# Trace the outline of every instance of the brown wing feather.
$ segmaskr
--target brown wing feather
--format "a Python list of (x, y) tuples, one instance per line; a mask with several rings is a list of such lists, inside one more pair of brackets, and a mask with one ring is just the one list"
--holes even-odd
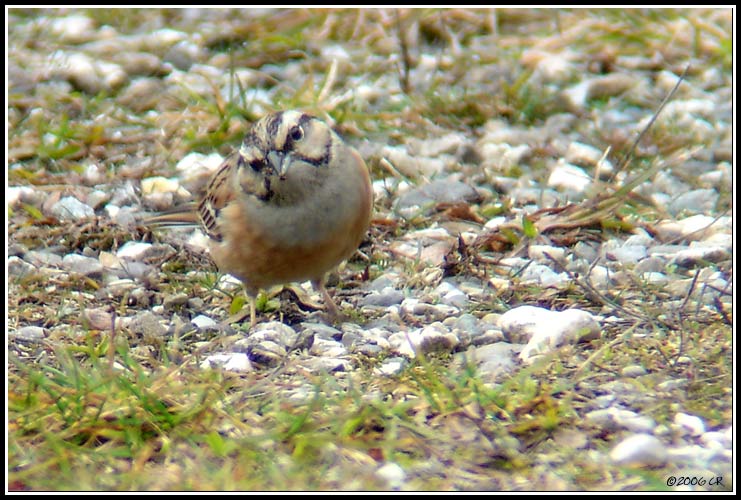
[(201, 226), (208, 236), (217, 241), (221, 241), (222, 237), (217, 221), (219, 213), (234, 197), (234, 191), (229, 186), (233, 175), (235, 175), (237, 155), (233, 154), (226, 158), (209, 182), (203, 196), (199, 202), (191, 202), (143, 219), (144, 225), (156, 227)]
[(238, 153), (234, 153), (225, 159), (225, 160), (213, 176), (207, 187), (205, 194), (198, 204), (197, 209), (197, 217), (204, 230), (209, 237), (217, 241), (222, 241), (222, 235), (218, 226), (218, 216), (220, 211), (230, 202), (235, 198), (235, 193), (233, 187), (233, 177), (236, 173), (237, 167)]

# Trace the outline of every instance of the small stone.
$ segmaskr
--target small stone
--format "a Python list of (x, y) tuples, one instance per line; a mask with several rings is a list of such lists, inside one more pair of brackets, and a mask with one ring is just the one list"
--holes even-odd
[[(639, 415), (634, 412), (628, 410), (624, 410), (619, 412), (616, 418), (616, 423), (628, 430), (634, 432), (651, 432), (656, 428), (656, 423), (651, 417)], [(623, 414), (623, 412), (629, 412), (629, 414)]]
[(397, 201), (395, 208), (397, 210), (410, 207), (422, 207), (438, 203), (473, 203), (480, 200), (480, 194), (472, 187), (460, 181), (449, 179), (437, 179), (427, 184), (403, 194)]
[(662, 273), (653, 272), (641, 273), (641, 278), (647, 283), (657, 285), (664, 285), (669, 283), (670, 279), (668, 276)]
[(549, 264), (554, 260), (558, 262), (563, 262), (567, 251), (562, 247), (557, 247), (549, 245), (539, 245), (533, 244), (528, 247), (528, 256), (532, 259), (536, 260), (544, 264)]
[(119, 258), (125, 258), (135, 260), (140, 259), (153, 245), (150, 243), (131, 241), (129, 241), (119, 248), (115, 255)]
[(391, 346), (387, 338), (391, 334), (386, 329), (380, 328), (365, 328), (367, 329), (355, 328), (349, 329), (350, 323), (343, 324), (343, 334), (341, 340), (342, 344), (351, 352), (365, 354), (371, 356), (375, 356), (391, 348)]
[(163, 305), (166, 310), (178, 309), (187, 303), (189, 299), (189, 295), (184, 293), (177, 293), (177, 294), (165, 297), (163, 301)]
[(301, 367), (312, 373), (317, 373), (322, 372), (326, 373), (345, 372), (352, 370), (352, 364), (348, 359), (342, 358), (318, 356), (301, 361)]
[(202, 177), (208, 177), (218, 169), (222, 164), (225, 158), (217, 153), (212, 153), (207, 155), (200, 153), (195, 152), (185, 155), (176, 165), (176, 169), (180, 174), (184, 183), (188, 183), (196, 181)]
[(421, 139), (411, 138), (408, 142), (409, 148), (412, 154), (421, 157), (433, 158), (445, 154), (455, 154), (467, 141), (465, 134), (452, 132), (432, 139)]
[(237, 352), (237, 353), (216, 354), (208, 356), (199, 366), (203, 369), (211, 369), (220, 368), (227, 371), (240, 372), (247, 372), (252, 371), (252, 366), (246, 354)]
[[(635, 265), (634, 271), (638, 274), (650, 273), (651, 272), (658, 273), (662, 273), (666, 270), (667, 260), (661, 257), (652, 255), (641, 260)], [(650, 250), (648, 253), (651, 254)]]
[(30, 250), (25, 255), (25, 260), (31, 264), (38, 267), (51, 267), (60, 268), (62, 265), (62, 257), (49, 251), (43, 250)]
[(335, 340), (329, 340), (317, 337), (315, 337), (311, 346), (309, 353), (315, 356), (318, 356), (330, 358), (336, 358), (347, 355), (348, 353), (347, 349), (343, 345), (343, 344)]
[(51, 215), (61, 220), (79, 220), (94, 217), (95, 213), (93, 208), (73, 197), (68, 196), (61, 199), (51, 207), (50, 211)]
[(160, 176), (146, 178), (141, 180), (141, 190), (143, 195), (147, 195), (155, 193), (175, 193), (181, 188), (179, 180), (176, 178), (167, 178)]
[(103, 266), (97, 259), (76, 254), (67, 254), (62, 260), (62, 267), (72, 272), (86, 276), (101, 276), (104, 270)]
[[(399, 309), (402, 314), (407, 314), (417, 316), (423, 316), (435, 320), (441, 321), (450, 316), (452, 316), (459, 310), (450, 306), (442, 305), (435, 305), (423, 302), (416, 298), (411, 297), (407, 297), (402, 302)], [(442, 306), (443, 310), (439, 310), (439, 306)]]
[(199, 315), (195, 317), (189, 321), (200, 330), (207, 330), (216, 329), (218, 326), (218, 322), (211, 318), (207, 316), (203, 315)]
[(87, 328), (94, 330), (109, 330), (114, 326), (112, 320), (113, 320), (113, 316), (110, 310), (104, 307), (99, 307), (97, 308), (88, 308), (84, 309), (82, 314), (84, 322), (87, 322)]
[(167, 334), (167, 330), (163, 325), (160, 318), (151, 312), (149, 311), (144, 311), (135, 315), (128, 324), (128, 327), (131, 332), (135, 334), (140, 335), (150, 342), (158, 342), (165, 338)]
[(484, 168), (490, 171), (499, 172), (507, 172), (512, 168), (520, 164), (524, 158), (528, 156), (532, 151), (532, 147), (525, 144), (513, 146), (509, 144), (498, 142), (490, 142), (491, 139), (486, 138), (479, 141), (478, 150), (479, 157), (483, 158), (481, 163)]
[(397, 290), (392, 287), (387, 287), (379, 292), (373, 292), (359, 300), (359, 306), (369, 306), (388, 307), (392, 305), (401, 304), (404, 299), (404, 295), (402, 291)]
[(568, 274), (564, 272), (560, 273), (556, 272), (548, 266), (540, 264), (532, 264), (527, 266), (521, 274), (521, 281), (524, 283), (534, 283), (546, 287), (555, 286), (569, 282), (571, 279)]
[(690, 434), (692, 436), (699, 436), (705, 433), (705, 425), (702, 419), (698, 417), (680, 412), (675, 415), (674, 423)]
[(302, 337), (294, 329), (289, 326), (277, 321), (272, 321), (259, 324), (249, 337), (235, 342), (234, 347), (240, 350), (246, 351), (251, 361), (255, 362), (262, 365), (274, 366), (284, 360), (289, 350), (300, 347)]
[(665, 445), (655, 437), (649, 434), (634, 434), (620, 442), (610, 453), (610, 459), (617, 465), (639, 467), (648, 467), (661, 466), (666, 463), (668, 456), (667, 449)]
[(709, 431), (711, 432), (706, 432), (700, 437), (700, 441), (708, 448), (715, 448), (732, 449), (732, 439), (728, 439), (725, 433), (716, 431)]
[[(159, 79), (155, 79), (148, 77), (141, 77), (133, 80), (118, 96), (117, 101), (121, 104), (139, 113), (157, 109), (158, 105), (162, 104), (161, 96), (167, 92), (166, 85)], [(134, 75), (143, 71), (138, 68), (128, 69), (128, 64), (137, 65), (141, 63), (137, 61), (121, 61), (121, 63), (129, 74)], [(151, 54), (146, 54), (142, 56), (151, 56), (159, 63), (159, 58)], [(159, 70), (152, 70), (147, 73), (152, 74), (160, 72)]]
[[(613, 407), (596, 410), (590, 412), (585, 415), (586, 420), (604, 430), (613, 432), (622, 429), (627, 429), (634, 432), (651, 432), (655, 429), (656, 425), (655, 421), (649, 417), (640, 415), (632, 411)], [(614, 401), (614, 396), (609, 401)]]
[(704, 214), (709, 214), (713, 212), (718, 202), (719, 193), (713, 189), (696, 189), (680, 195), (675, 199), (669, 203), (668, 209), (673, 215), (677, 215), (681, 213)]
[(604, 175), (610, 174), (614, 168), (608, 159), (603, 159), (604, 152), (590, 145), (572, 141), (569, 145), (565, 155), (566, 162), (580, 166), (595, 168), (596, 167), (599, 174)]
[(37, 195), (37, 191), (31, 187), (27, 186), (11, 186), (6, 189), (7, 203), (9, 207), (16, 208), (24, 203), (34, 204)]
[(22, 259), (16, 256), (9, 256), (7, 262), (7, 271), (9, 276), (22, 277), (28, 275), (37, 271), (37, 268), (33, 265), (26, 262)]
[(93, 39), (95, 33), (93, 21), (87, 16), (80, 14), (72, 14), (66, 16), (53, 19), (49, 26), (50, 31), (59, 37), (62, 42), (73, 44), (79, 44)]
[(696, 242), (692, 242), (689, 247), (678, 251), (671, 262), (683, 267), (692, 267), (699, 264), (701, 265), (705, 262), (719, 263), (725, 261), (730, 260), (732, 256), (731, 252), (722, 246), (716, 245), (707, 245), (701, 244), (695, 245)]
[(614, 260), (624, 265), (629, 264), (635, 264), (648, 255), (646, 247), (638, 245), (631, 245), (627, 246), (623, 246), (607, 251), (606, 255), (609, 259)]
[(398, 489), (402, 487), (406, 478), (406, 473), (400, 465), (392, 462), (388, 462), (376, 470), (376, 475), (387, 483), (390, 489)]
[(36, 326), (24, 326), (11, 334), (14, 339), (22, 342), (31, 343), (37, 343), (44, 340), (46, 336), (46, 331), (44, 328)]
[(403, 174), (409, 177), (416, 178), (420, 176), (430, 177), (438, 175), (444, 171), (447, 163), (443, 158), (434, 158), (418, 157), (410, 154), (405, 146), (387, 146), (383, 147), (381, 154), (392, 166)]
[(339, 341), (343, 339), (343, 332), (334, 327), (320, 323), (302, 323), (303, 329), (301, 332), (301, 336), (312, 336), (316, 339), (321, 339), (335, 341)]
[(346, 48), (341, 45), (337, 44), (331, 44), (333, 45), (322, 46), (320, 53), (321, 57), (326, 61), (331, 61), (335, 60), (345, 62), (349, 62), (351, 59), (351, 55), (348, 53)]
[[(102, 190), (97, 189), (90, 192), (87, 197), (86, 202), (88, 205), (95, 209), (99, 208), (110, 199), (110, 194)], [(102, 183), (103, 181), (99, 182)]]
[(722, 456), (724, 450), (707, 448), (697, 445), (687, 445), (685, 446), (672, 447), (667, 450), (668, 456), (668, 460), (673, 464), (680, 465), (685, 465), (691, 467), (699, 467), (713, 463), (717, 464), (719, 456)]
[(414, 358), (418, 352), (427, 354), (433, 352), (450, 352), (459, 344), (459, 339), (445, 328), (442, 323), (436, 322), (421, 329), (416, 329), (392, 334), (388, 340), (392, 347), (398, 354), (406, 356), (410, 358)]
[(630, 365), (625, 367), (621, 371), (621, 375), (627, 378), (634, 378), (645, 375), (647, 372), (643, 366), (639, 365)]
[(585, 449), (590, 443), (588, 435), (584, 432), (578, 429), (562, 428), (557, 430), (553, 436), (554, 443), (558, 446), (573, 449)]
[(592, 178), (580, 167), (568, 163), (561, 159), (553, 169), (548, 179), (548, 187), (570, 191), (577, 193), (584, 193), (588, 187), (592, 184)]
[(634, 76), (624, 73), (615, 72), (605, 75), (583, 80), (579, 83), (565, 90), (562, 94), (571, 105), (573, 109), (578, 110), (584, 108), (589, 100), (609, 97), (618, 95), (629, 90), (638, 84), (638, 79)]
[(63, 78), (82, 91), (92, 95), (98, 94), (102, 91), (109, 91), (119, 88), (127, 82), (128, 76), (124, 70), (119, 65), (104, 61), (94, 59), (87, 54), (79, 52), (66, 52), (58, 51), (53, 56), (50, 62), (50, 66), (52, 73)]
[(574, 55), (570, 51), (566, 51), (555, 53), (532, 48), (526, 50), (523, 54), (521, 60), (524, 65), (533, 68), (533, 77), (538, 79), (544, 83), (556, 83), (560, 84), (568, 82), (579, 70), (574, 63)]
[(531, 306), (521, 306), (506, 312), (500, 317), (499, 324), (505, 337), (517, 343), (526, 341), (527, 345), (520, 354), (520, 358), (526, 362), (531, 363), (536, 356), (548, 352), (565, 343), (594, 338), (599, 335), (600, 327), (595, 317), (588, 312), (576, 309), (561, 311), (552, 311), (542, 308)]
[(472, 363), (476, 366), (478, 374), (488, 382), (495, 382), (511, 375), (517, 367), (516, 356), (522, 347), (518, 345), (511, 344), (506, 342), (498, 342), (493, 344), (470, 348), (464, 353), (458, 354), (458, 360)]
[(385, 359), (382, 364), (378, 367), (374, 369), (374, 374), (378, 375), (387, 376), (394, 376), (400, 373), (408, 366), (408, 362), (406, 358), (396, 357)]
[(689, 383), (688, 379), (684, 378), (678, 379), (671, 379), (660, 383), (655, 386), (657, 391), (667, 392), (686, 387)]
[(170, 63), (178, 69), (184, 71), (188, 71), (199, 61), (205, 58), (205, 53), (201, 47), (187, 40), (183, 40), (176, 43), (169, 48), (163, 57), (163, 60)]
[(453, 306), (459, 309), (462, 309), (468, 306), (470, 302), (468, 296), (458, 288), (452, 287), (454, 288), (450, 289), (442, 295), (440, 299), (442, 303), (448, 305)]
[(394, 288), (401, 282), (401, 278), (398, 273), (387, 271), (369, 283), (364, 286), (367, 290), (372, 291), (380, 292), (384, 290), (389, 287)]

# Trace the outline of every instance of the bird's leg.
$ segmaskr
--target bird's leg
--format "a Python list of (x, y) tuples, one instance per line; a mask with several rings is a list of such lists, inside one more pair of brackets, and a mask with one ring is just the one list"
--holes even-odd
[(311, 284), (315, 291), (319, 292), (322, 296), (327, 312), (329, 314), (331, 322), (336, 322), (342, 315), (339, 309), (336, 304), (332, 298), (329, 294), (324, 285), (324, 278), (319, 279), (311, 280)]
[[(258, 291), (254, 291), (245, 289), (245, 293), (247, 297), (249, 304), (250, 328), (254, 328), (257, 322), (256, 317), (256, 303)], [(222, 324), (226, 325), (240, 322), (247, 316), (247, 312), (243, 308), (236, 313), (228, 317)]]

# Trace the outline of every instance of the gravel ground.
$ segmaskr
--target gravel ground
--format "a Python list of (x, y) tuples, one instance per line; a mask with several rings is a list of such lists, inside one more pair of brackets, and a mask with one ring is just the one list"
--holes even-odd
[[(577, 450), (594, 463), (657, 470), (670, 489), (725, 490), (732, 488), (732, 275), (733, 267), (731, 10), (654, 11), (330, 11), (290, 10), (207, 10), (123, 11), (10, 9), (8, 45), (8, 349), (15, 363), (55, 364), (48, 347), (79, 342), (90, 331), (119, 330), (143, 357), (175, 341), (185, 356), (198, 348), (200, 368), (230, 371), (242, 376), (278, 369), (290, 374), (330, 372), (346, 384), (363, 359), (377, 358), (373, 377), (396, 377), (422, 357), (447, 356), (451, 366), (469, 361), (487, 386), (496, 387), (526, 370), (560, 356), (585, 377), (573, 388), (581, 397), (576, 426), (553, 431), (553, 447)], [(239, 283), (217, 273), (196, 230), (153, 231), (140, 225), (141, 217), (192, 200), (253, 120), (272, 109), (301, 108), (327, 119), (366, 158), (374, 180), (375, 210), (372, 228), (357, 254), (331, 278), (329, 288), (349, 317), (342, 325), (327, 325), (308, 284), (296, 284), (265, 300), (256, 329), (221, 323), (242, 304)], [(391, 489), (419, 488), (410, 479), (425, 475), (387, 461), (375, 473)], [(504, 489), (575, 489), (567, 478), (498, 486)], [(630, 162), (622, 161), (689, 64), (688, 74), (635, 149)], [(286, 396), (298, 402), (313, 397), (309, 382), (286, 387)], [(629, 194), (618, 191), (637, 179)], [(553, 449), (539, 465), (547, 469)], [(595, 443), (610, 434), (608, 447)]]

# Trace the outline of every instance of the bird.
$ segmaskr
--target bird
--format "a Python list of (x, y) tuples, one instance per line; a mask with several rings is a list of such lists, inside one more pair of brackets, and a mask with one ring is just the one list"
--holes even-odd
[(256, 298), (259, 292), (275, 285), (309, 281), (322, 298), (331, 320), (336, 321), (342, 314), (324, 286), (326, 274), (352, 255), (358, 248), (369, 228), (373, 203), (373, 192), (368, 168), (358, 151), (346, 143), (325, 121), (296, 109), (269, 113), (254, 123), (237, 149), (228, 155), (210, 179), (200, 200), (145, 218), (144, 224), (152, 227), (199, 226), (207, 236), (210, 254), (220, 271), (233, 275), (241, 281), (250, 303), (250, 324), (256, 326)]

